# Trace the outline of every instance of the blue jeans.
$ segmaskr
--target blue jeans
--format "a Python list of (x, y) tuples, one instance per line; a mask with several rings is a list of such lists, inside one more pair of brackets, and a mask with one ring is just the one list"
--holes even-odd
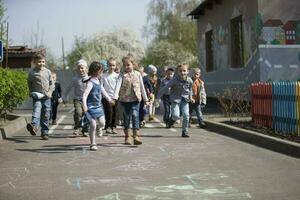
[(38, 128), (40, 125), (42, 134), (48, 134), (49, 128), (49, 123), (51, 107), (51, 99), (49, 98), (44, 98), (42, 99), (38, 99), (40, 100), (33, 99), (33, 105), (32, 120), (31, 124), (35, 127)]
[(139, 129), (139, 113), (140, 103), (137, 101), (133, 101), (135, 102), (121, 102), (121, 104), (124, 110), (123, 115), (124, 125), (124, 129), (126, 130), (130, 128), (130, 122), (132, 119), (132, 128), (135, 129)]
[(174, 120), (175, 121), (180, 119), (180, 113), (181, 113), (183, 118), (182, 123), (182, 132), (183, 132), (187, 133), (188, 131), (189, 113), (189, 104), (186, 100), (182, 98), (180, 102), (181, 103), (178, 103), (172, 102), (171, 108), (172, 114), (172, 120)]
[(203, 120), (203, 116), (200, 103), (192, 103), (188, 104), (190, 105), (190, 114), (191, 118), (194, 110), (196, 113), (198, 124), (200, 124)]

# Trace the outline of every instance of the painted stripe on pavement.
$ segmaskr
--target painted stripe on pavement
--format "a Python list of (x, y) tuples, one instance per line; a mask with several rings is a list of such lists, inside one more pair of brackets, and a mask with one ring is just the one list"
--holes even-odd
[(58, 124), (62, 122), (65, 117), (66, 119), (66, 115), (62, 115), (57, 121), (57, 125), (51, 126), (50, 131), (49, 129), (49, 134), (52, 134), (53, 133), (53, 129), (54, 130), (57, 128)]

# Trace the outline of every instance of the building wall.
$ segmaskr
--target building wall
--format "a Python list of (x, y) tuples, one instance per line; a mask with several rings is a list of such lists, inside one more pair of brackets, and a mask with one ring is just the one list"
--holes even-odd
[[(214, 4), (212, 10), (205, 9), (205, 15), (200, 15), (198, 21), (198, 36), (199, 58), (202, 67), (203, 77), (206, 82), (208, 94), (210, 96), (215, 96), (216, 93), (222, 93), (222, 90), (227, 87), (246, 87), (245, 82), (245, 77), (248, 76), (249, 71), (252, 70), (251, 75), (252, 79), (259, 79), (259, 73), (256, 73), (251, 69), (244, 70), (244, 68), (232, 68), (231, 63), (231, 45), (230, 20), (238, 16), (242, 15), (243, 23), (244, 60), (247, 66), (251, 63), (253, 68), (252, 58), (257, 57), (256, 53), (257, 51), (257, 38), (255, 30), (255, 21), (258, 10), (257, 1), (251, 0), (226, 0), (219, 4)], [(205, 41), (205, 32), (213, 29), (213, 37), (214, 67), (215, 71), (209, 72), (205, 71), (206, 62)], [(258, 70), (255, 66), (256, 71)]]
[[(256, 19), (257, 23), (256, 24), (256, 28), (258, 32), (263, 32), (267, 31), (270, 35), (272, 31), (274, 35), (273, 39), (270, 43), (270, 38), (263, 34), (259, 35), (260, 44), (289, 44), (287, 45), (296, 44), (300, 44), (300, 0), (258, 0), (258, 11)], [(296, 40), (292, 42), (285, 39), (289, 37), (287, 33), (283, 28), (287, 22), (291, 21), (295, 21), (295, 25), (294, 30), (288, 30), (291, 31), (295, 31), (296, 36)], [(280, 20), (282, 23), (282, 25), (275, 24), (270, 28), (263, 25), (268, 20), (272, 22), (272, 20)]]
[[(33, 59), (29, 57), (16, 57), (10, 58), (9, 56), (8, 60), (8, 64), (7, 66), (10, 68), (19, 68), (17, 69), (26, 68), (31, 68), (33, 63)], [(6, 66), (6, 58), (4, 56), (4, 59), (2, 63), (3, 66)]]
[(300, 80), (300, 45), (259, 45), (259, 54), (260, 56), (258, 62), (260, 70), (260, 81), (264, 82), (269, 81), (276, 81), (280, 80), (284, 81), (288, 80), (289, 81), (295, 81)]
[[(200, 15), (198, 21), (198, 37), (199, 59), (202, 69), (202, 77), (206, 83), (208, 96), (214, 96), (222, 94), (225, 88), (238, 88), (247, 90), (252, 82), (265, 81), (288, 80), (299, 80), (300, 76), (300, 50), (299, 46), (300, 38), (300, 0), (250, 0), (223, 0), (221, 4), (214, 4), (212, 9), (206, 9), (204, 15)], [(242, 14), (243, 20), (244, 67), (238, 68), (233, 68), (231, 61), (231, 43), (230, 20)], [(205, 67), (206, 65), (205, 32), (213, 30), (214, 71), (206, 72)], [(290, 45), (286, 41), (286, 34), (287, 28), (294, 27), (297, 40)], [(296, 24), (291, 25), (291, 21)]]

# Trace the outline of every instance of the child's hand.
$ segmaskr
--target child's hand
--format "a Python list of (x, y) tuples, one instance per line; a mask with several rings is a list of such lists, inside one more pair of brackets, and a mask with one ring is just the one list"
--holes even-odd
[(85, 114), (88, 110), (86, 107), (83, 107), (83, 111)]
[(150, 102), (149, 101), (145, 101), (144, 104), (145, 106), (149, 106)]
[(156, 108), (158, 108), (160, 104), (160, 99), (155, 99), (154, 103)]
[(59, 98), (58, 101), (59, 103), (63, 103), (63, 99), (61, 98)]
[(195, 103), (195, 101), (192, 97), (190, 100), (191, 103)]
[(113, 99), (109, 102), (111, 105), (115, 105), (116, 103), (117, 102)]
[(154, 95), (155, 94), (151, 93), (149, 95), (149, 101), (152, 102), (154, 101)]

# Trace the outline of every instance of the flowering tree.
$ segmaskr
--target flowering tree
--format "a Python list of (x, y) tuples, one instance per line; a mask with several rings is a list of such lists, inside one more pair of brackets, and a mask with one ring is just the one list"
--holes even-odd
[(107, 59), (111, 57), (116, 57), (119, 61), (124, 56), (125, 56), (129, 53), (133, 55), (136, 60), (140, 60), (144, 56), (145, 52), (143, 45), (141, 41), (137, 35), (133, 32), (127, 29), (119, 30), (109, 32), (101, 32), (96, 34), (89, 38), (75, 38), (75, 46), (71, 52), (67, 57), (68, 62), (69, 66), (74, 66), (74, 63), (81, 58), (86, 60), (89, 63), (93, 61), (99, 61), (103, 59)]
[(182, 47), (180, 43), (176, 43), (176, 42), (171, 43), (165, 40), (162, 40), (157, 42), (153, 42), (151, 46), (149, 46), (146, 52), (146, 56), (142, 63), (146, 64), (146, 65), (150, 63), (160, 67), (167, 66), (176, 66), (181, 63), (185, 63), (191, 65), (189, 66), (193, 67), (197, 66), (198, 60), (197, 61), (197, 56), (193, 55), (191, 52), (187, 51)]

